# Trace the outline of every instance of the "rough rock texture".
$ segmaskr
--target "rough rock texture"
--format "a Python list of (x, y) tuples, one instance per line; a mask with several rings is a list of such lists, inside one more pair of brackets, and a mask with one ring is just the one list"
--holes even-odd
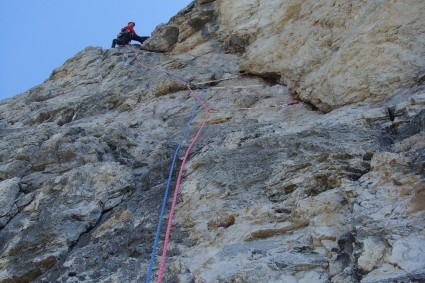
[[(343, 0), (325, 1), (309, 0), (265, 1), (261, 0), (229, 1), (219, 0), (215, 1), (201, 1), (198, 5), (192, 6), (171, 20), (166, 30), (178, 27), (178, 38), (169, 42), (168, 46), (161, 45), (161, 49), (178, 53), (199, 47), (201, 43), (219, 41), (227, 52), (239, 51), (244, 54), (240, 67), (247, 71), (263, 76), (269, 76), (288, 86), (293, 93), (324, 111), (328, 111), (350, 103), (364, 101), (376, 102), (385, 99), (423, 79), (425, 75), (425, 21), (423, 15), (425, 8), (425, 1), (353, 1)], [(155, 50), (164, 39), (160, 36), (150, 43)], [(161, 27), (156, 32), (160, 35), (165, 28)]]
[[(425, 171), (425, 87), (422, 76), (424, 68), (424, 20), (420, 16), (424, 5), (422, 1), (239, 1), (198, 0), (172, 18), (168, 24), (159, 26), (143, 48), (135, 46), (106, 50), (93, 47), (86, 48), (55, 70), (45, 82), (16, 97), (0, 102), (0, 282), (145, 282), (157, 223), (172, 158), (199, 97), (203, 99), (177, 160), (178, 168), (186, 148), (206, 115), (205, 106), (211, 109), (207, 124), (191, 153), (183, 175), (163, 282), (425, 282)], [(156, 279), (164, 234), (165, 223), (162, 230), (152, 280)], [(177, 179), (173, 173), (172, 188)]]

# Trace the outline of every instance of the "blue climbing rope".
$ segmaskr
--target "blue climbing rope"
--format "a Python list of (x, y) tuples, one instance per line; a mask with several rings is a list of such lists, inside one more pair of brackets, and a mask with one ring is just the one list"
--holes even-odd
[(189, 120), (179, 143), (174, 153), (171, 166), (169, 173), (163, 200), (161, 210), (159, 215), (157, 228), (154, 243), (152, 250), (147, 276), (146, 283), (150, 283), (150, 280), (152, 276), (152, 272), (155, 259), (156, 251), (158, 244), (162, 222), (163, 217), (165, 212), (166, 205), (169, 193), (169, 189), (171, 184), (172, 176), (174, 170), (176, 159), (186, 137), (191, 125), (202, 102), (202, 99), (205, 93), (204, 87), (200, 85), (191, 83), (183, 79), (168, 71), (163, 69), (154, 68), (145, 65), (138, 59), (138, 55), (136, 55), (136, 59), (141, 66), (153, 72), (161, 74), (165, 74), (178, 81), (186, 85), (190, 92), (194, 94), (190, 87), (192, 85), (201, 90), (201, 95), (197, 97), (197, 102)]
[(197, 102), (190, 118), (187, 124), (183, 134), (179, 143), (174, 153), (171, 166), (169, 173), (161, 210), (159, 217), (158, 222), (154, 243), (151, 254), (149, 267), (147, 275), (146, 283), (150, 283), (150, 279), (152, 275), (153, 266), (155, 259), (156, 251), (158, 244), (163, 217), (164, 215), (170, 187), (171, 182), (176, 160), (179, 152), (185, 139), (191, 125), (201, 104), (201, 101), (204, 95), (204, 90), (205, 89), (201, 88), (201, 94)]

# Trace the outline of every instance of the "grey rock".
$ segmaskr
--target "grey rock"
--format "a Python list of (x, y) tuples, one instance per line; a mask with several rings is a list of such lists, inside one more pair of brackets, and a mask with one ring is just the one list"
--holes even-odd
[(216, 0), (197, 0), (197, 3), (200, 4), (204, 4), (213, 2)]
[[(0, 102), (0, 282), (145, 282), (170, 166), (175, 155), (176, 162), (156, 254), (152, 279), (156, 279), (171, 196), (186, 149), (207, 116), (206, 125), (191, 151), (183, 171), (164, 274), (164, 282), (418, 282), (425, 278), (424, 239), (424, 122), (425, 88), (420, 79), (411, 80), (409, 69), (386, 70), (383, 75), (375, 73), (374, 60), (369, 61), (359, 55), (359, 65), (347, 65), (343, 78), (337, 77), (338, 67), (349, 59), (343, 55), (363, 46), (345, 33), (366, 28), (362, 20), (374, 5), (381, 12), (378, 24), (383, 32), (366, 32), (365, 52), (379, 47), (379, 42), (398, 42), (407, 31), (399, 27), (397, 37), (382, 16), (391, 15), (394, 23), (408, 18), (392, 12), (399, 3), (372, 1), (363, 7), (349, 2), (331, 8), (323, 1), (314, 1), (319, 9), (309, 9), (313, 2), (248, 1), (195, 1), (157, 29), (142, 49), (135, 45), (105, 50), (97, 47), (86, 48), (57, 68), (45, 82), (16, 97)], [(316, 35), (308, 37), (307, 45), (296, 44), (309, 29), (295, 24), (309, 23), (334, 32), (330, 51)], [(365, 88), (352, 90), (357, 78), (355, 68), (369, 74), (370, 80)], [(179, 153), (175, 152), (193, 112), (197, 109)], [(418, 46), (411, 44), (409, 59), (421, 53)], [(405, 11), (415, 19), (417, 3)], [(369, 89), (380, 95), (368, 97), (363, 89)], [(419, 22), (412, 22), (412, 30), (420, 30)], [(378, 55), (379, 64), (392, 63)], [(400, 44), (396, 49), (401, 52), (410, 45)], [(281, 40), (288, 37), (295, 41), (282, 44)], [(329, 81), (342, 93), (337, 96)], [(311, 54), (311, 45), (320, 48)], [(352, 73), (353, 81), (344, 79)], [(334, 25), (345, 21), (351, 25)]]
[(146, 41), (144, 45), (144, 49), (149, 50), (164, 52), (170, 49), (177, 42), (179, 34), (179, 30), (178, 28), (174, 26), (160, 25), (155, 30), (153, 34), (155, 40), (151, 39)]
[(19, 178), (15, 177), (16, 178), (10, 179), (0, 182), (0, 228), (5, 226), (7, 222), (12, 216), (14, 204), (19, 192)]

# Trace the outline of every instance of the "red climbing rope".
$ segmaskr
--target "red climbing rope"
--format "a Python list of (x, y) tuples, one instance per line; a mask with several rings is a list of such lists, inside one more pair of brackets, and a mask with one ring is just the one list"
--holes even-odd
[(166, 260), (169, 239), (171, 231), (172, 226), (172, 222), (176, 205), (183, 172), (185, 164), (187, 160), (189, 154), (192, 148), (199, 137), (202, 131), (205, 126), (211, 112), (208, 110), (201, 125), (192, 141), (188, 147), (185, 153), (180, 169), (174, 194), (172, 205), (170, 212), (168, 221), (166, 234), (163, 249), (157, 283), (161, 283)]
[[(179, 77), (165, 70), (145, 65), (140, 61), (136, 54), (136, 60), (143, 68), (159, 73), (164, 73), (168, 75), (177, 80), (185, 85), (193, 97), (200, 102), (201, 107), (207, 111), (205, 115), (202, 123), (194, 137), (186, 150), (180, 169), (174, 193), (174, 196), (167, 225), (166, 235), (164, 242), (163, 249), (157, 283), (163, 282), (162, 280), (166, 259), (168, 247), (169, 238), (171, 233), (172, 223), (173, 218), (177, 201), (182, 176), (185, 164), (188, 158), (189, 154), (199, 137), (206, 124), (209, 117), (211, 111), (206, 104), (202, 102), (201, 98), (190, 88), (190, 83)], [(147, 281), (150, 282), (149, 273), (148, 275)], [(202, 91), (205, 90), (201, 87)]]
[[(166, 70), (145, 65), (140, 61), (136, 53), (136, 61), (144, 68), (153, 71), (153, 72), (166, 74), (185, 85), (193, 97), (200, 102), (200, 105), (206, 112), (202, 123), (185, 152), (179, 172), (175, 188), (173, 200), (169, 215), (166, 233), (164, 241), (162, 255), (159, 269), (157, 282), (161, 283), (164, 271), (168, 249), (168, 245), (172, 227), (172, 223), (176, 206), (183, 173), (185, 165), (191, 150), (200, 136), (207, 122), (211, 112), (213, 112), (201, 99), (191, 88), (191, 84), (196, 86), (194, 87), (201, 88), (204, 92), (206, 88), (201, 85), (229, 79), (234, 79), (238, 77), (244, 77), (246, 74), (240, 74), (239, 76), (220, 80), (209, 81), (196, 84), (190, 83)], [(232, 87), (235, 88), (242, 88), (264, 86), (262, 85), (255, 85), (251, 86)], [(300, 103), (297, 101), (284, 105), (287, 107)], [(148, 274), (147, 282), (150, 282), (150, 276), (151, 266), (150, 267)], [(153, 264), (155, 254), (153, 252), (151, 260), (151, 265)], [(215, 87), (218, 88), (226, 88), (224, 87)], [(154, 252), (156, 246), (154, 246)]]

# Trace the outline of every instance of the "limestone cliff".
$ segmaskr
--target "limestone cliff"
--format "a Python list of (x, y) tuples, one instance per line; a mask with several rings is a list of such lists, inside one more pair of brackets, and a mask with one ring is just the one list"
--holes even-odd
[[(145, 282), (167, 178), (174, 154), (198, 101), (203, 99), (177, 158), (177, 172), (186, 149), (209, 111), (207, 123), (191, 152), (184, 171), (170, 241), (163, 282), (425, 282), (425, 187), (424, 183), (425, 115), (425, 26), (423, 1), (397, 1), (197, 0), (156, 30), (143, 47), (133, 46), (106, 50), (89, 46), (56, 69), (44, 83), (0, 104), (0, 282)], [(163, 223), (152, 280), (156, 280), (165, 228)], [(172, 190), (176, 182), (176, 171), (172, 179)]]

